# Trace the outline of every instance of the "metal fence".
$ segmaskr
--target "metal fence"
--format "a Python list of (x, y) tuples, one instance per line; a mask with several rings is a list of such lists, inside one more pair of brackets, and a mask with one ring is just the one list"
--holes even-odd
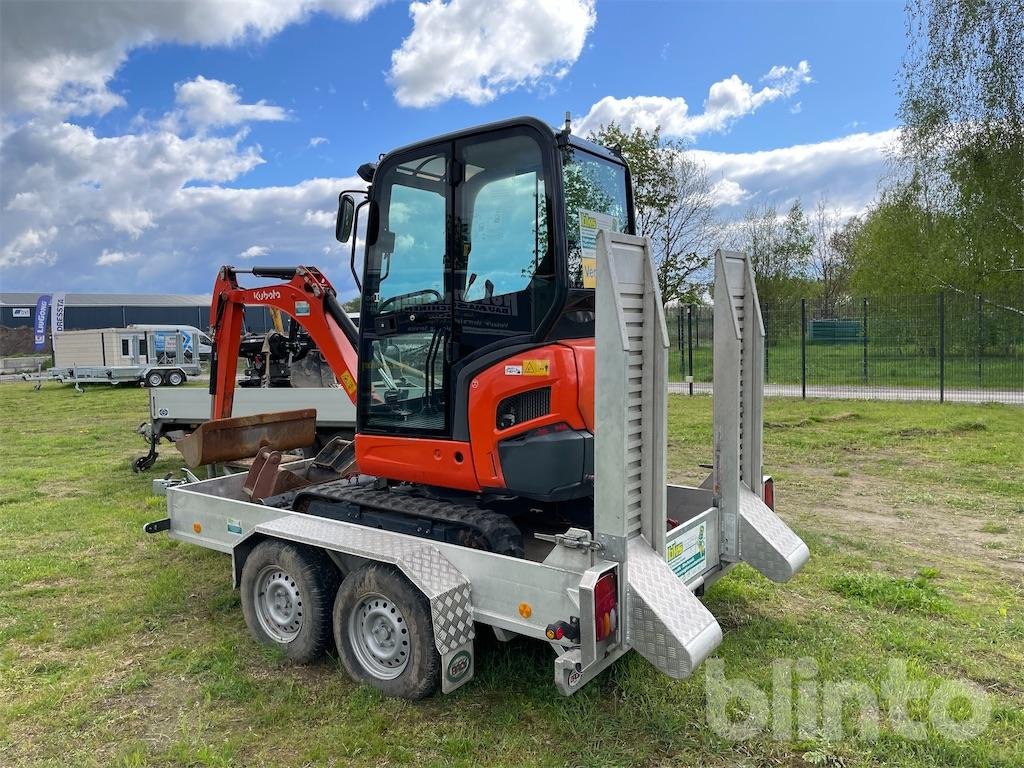
[[(802, 299), (762, 304), (766, 334), (765, 357), (765, 392), (770, 395), (872, 399), (983, 402), (993, 401), (1024, 404), (1024, 297), (1000, 297), (944, 293), (824, 302), (820, 300)], [(706, 305), (683, 305), (669, 308), (668, 321), (671, 342), (670, 387), (674, 392), (709, 393), (712, 379), (713, 307)]]

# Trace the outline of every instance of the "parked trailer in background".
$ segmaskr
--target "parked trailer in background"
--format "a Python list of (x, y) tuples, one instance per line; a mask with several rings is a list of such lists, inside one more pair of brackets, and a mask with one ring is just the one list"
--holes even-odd
[(198, 332), (156, 327), (144, 329), (113, 328), (66, 331), (53, 335), (54, 366), (45, 372), (23, 375), (23, 379), (37, 382), (37, 388), (45, 381), (74, 384), (77, 388), (84, 383), (134, 383), (149, 387), (178, 386), (186, 382), (189, 376), (198, 376), (201, 372), (199, 355), (200, 341)]

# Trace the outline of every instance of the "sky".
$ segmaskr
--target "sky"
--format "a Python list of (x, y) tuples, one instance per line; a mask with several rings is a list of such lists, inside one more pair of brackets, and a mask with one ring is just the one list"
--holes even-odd
[(393, 148), (458, 128), (528, 113), (560, 127), (568, 110), (578, 134), (607, 123), (654, 128), (684, 143), (709, 174), (720, 218), (737, 218), (753, 205), (787, 206), (798, 196), (809, 209), (823, 196), (847, 216), (863, 211), (874, 199), (897, 128), (895, 82), (905, 45), (902, 2), (729, 2), (546, 0), (257, 0), (245, 3), (204, 0), (174, 2), (5, 0), (0, 5), (0, 291), (208, 293), (219, 264), (310, 264), (323, 268), (343, 295), (353, 294), (346, 257), (332, 235), (338, 192), (359, 185), (354, 169)]

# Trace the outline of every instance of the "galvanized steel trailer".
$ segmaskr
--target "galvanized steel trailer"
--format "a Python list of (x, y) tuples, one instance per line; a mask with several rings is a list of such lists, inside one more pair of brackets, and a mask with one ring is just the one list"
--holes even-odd
[[(246, 572), (248, 557), (268, 542), (287, 542), (328, 558), (326, 588), (337, 589), (337, 579), (369, 563), (395, 567), (429, 603), (429, 626), (416, 629), (439, 653), (442, 690), (448, 693), (473, 678), (475, 625), (490, 625), (501, 640), (523, 635), (549, 642), (555, 650), (554, 679), (559, 692), (569, 696), (632, 648), (672, 678), (686, 678), (720, 643), (723, 631), (697, 595), (735, 564), (744, 560), (773, 581), (787, 581), (810, 557), (805, 543), (765, 504), (762, 465), (763, 328), (752, 271), (743, 253), (716, 253), (713, 471), (700, 488), (665, 484), (668, 335), (647, 239), (601, 230), (597, 247), (596, 406), (600, 427), (595, 437), (594, 531), (576, 528), (529, 543), (522, 559), (249, 502), (242, 491), (243, 474), (185, 483), (155, 482), (167, 494), (168, 518), (146, 526), (148, 531), (169, 530), (170, 537), (232, 555), (234, 582), (266, 585), (241, 596), (248, 615), (264, 615), (281, 622), (297, 621), (295, 583), (280, 567), (255, 581)], [(400, 604), (361, 602), (362, 621), (342, 626), (335, 615), (335, 639), (356, 645), (378, 669), (363, 678), (387, 691), (393, 643), (392, 631), (414, 629), (415, 623), (389, 617)], [(435, 667), (419, 673), (437, 675)]]

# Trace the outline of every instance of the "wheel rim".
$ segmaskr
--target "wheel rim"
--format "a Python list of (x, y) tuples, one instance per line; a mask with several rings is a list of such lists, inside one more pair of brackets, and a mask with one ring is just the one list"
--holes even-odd
[(353, 649), (362, 666), (377, 679), (388, 680), (397, 678), (406, 668), (409, 658), (409, 637), (407, 623), (399, 607), (390, 599), (376, 592), (362, 596), (349, 615), (348, 628), (348, 638)]
[(161, 376), (158, 374), (150, 374), (149, 379), (150, 386), (154, 387), (159, 386), (162, 380)]
[(257, 618), (262, 629), (275, 641), (281, 643), (289, 643), (297, 637), (303, 625), (303, 606), (300, 592), (294, 579), (284, 570), (275, 564), (264, 567), (258, 574), (253, 586), (253, 601)]
[(174, 386), (180, 385), (182, 382), (182, 375), (176, 372), (172, 372), (169, 377), (169, 382)]

